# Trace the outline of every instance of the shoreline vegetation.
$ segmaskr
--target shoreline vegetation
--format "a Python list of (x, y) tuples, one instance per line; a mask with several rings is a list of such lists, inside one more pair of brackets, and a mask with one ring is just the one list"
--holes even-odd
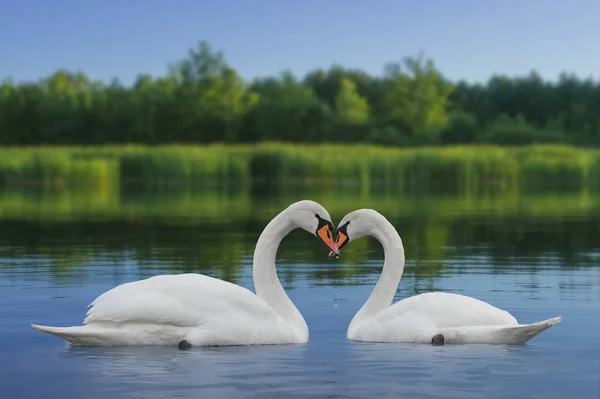
[(414, 190), (464, 192), (483, 190), (532, 190), (549, 188), (570, 189), (595, 188), (600, 186), (600, 150), (559, 145), (505, 146), (458, 146), (403, 148), (363, 145), (328, 144), (318, 145), (279, 143), (262, 143), (251, 145), (227, 145), (219, 144), (199, 146), (187, 145), (146, 146), (140, 145), (116, 146), (80, 146), (0, 147), (0, 188), (35, 186), (48, 187), (122, 185), (138, 185), (146, 187), (231, 187), (236, 186), (305, 187), (347, 187), (367, 191), (381, 189), (398, 192)]
[(135, 185), (158, 188), (182, 186), (354, 187), (363, 192), (383, 187), (396, 192), (417, 190), (466, 192), (485, 190), (588, 189), (600, 185), (600, 83), (564, 73), (554, 82), (544, 80), (536, 73), (512, 78), (497, 73), (484, 84), (448, 81), (429, 58), (411, 57), (385, 65), (380, 77), (339, 66), (314, 70), (300, 79), (285, 71), (279, 76), (243, 80), (221, 52), (215, 51), (205, 42), (199, 42), (184, 58), (170, 66), (165, 76), (140, 75), (129, 87), (115, 79), (109, 83), (95, 81), (83, 74), (60, 70), (36, 82), (0, 81), (0, 188)]
[(361, 144), (412, 147), (466, 144), (495, 145), (559, 144), (600, 147), (600, 81), (563, 72), (553, 81), (544, 79), (534, 71), (526, 75), (511, 77), (497, 73), (483, 83), (455, 82), (445, 77), (432, 60), (423, 56), (407, 57), (385, 64), (380, 75), (371, 75), (362, 70), (335, 65), (327, 69), (317, 68), (300, 78), (285, 70), (279, 75), (245, 80), (225, 59), (224, 54), (202, 41), (180, 60), (170, 65), (163, 76), (139, 74), (132, 84), (125, 85), (116, 78), (109, 82), (97, 81), (80, 71), (59, 70), (38, 81), (14, 82), (8, 77), (0, 82), (0, 146), (129, 144), (162, 145), (175, 143), (201, 145), (217, 143), (247, 144), (277, 141), (289, 143), (322, 144)]

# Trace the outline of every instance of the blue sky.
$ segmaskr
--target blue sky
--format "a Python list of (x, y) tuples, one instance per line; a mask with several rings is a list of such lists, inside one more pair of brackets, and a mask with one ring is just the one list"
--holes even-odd
[(300, 76), (316, 67), (326, 68), (335, 63), (379, 74), (386, 62), (400, 60), (407, 55), (416, 55), (421, 51), (433, 59), (447, 77), (454, 80), (486, 81), (493, 72), (520, 76), (535, 68), (545, 79), (555, 79), (561, 71), (575, 72), (583, 77), (600, 77), (600, 1), (595, 0), (323, 0), (101, 0), (0, 0), (0, 78), (11, 77), (16, 80), (36, 80), (60, 68), (83, 71), (90, 77), (106, 81), (116, 76), (129, 85), (138, 73), (165, 74), (169, 63), (185, 57), (189, 48), (204, 40), (224, 53), (227, 61), (246, 78), (277, 74), (286, 68)]

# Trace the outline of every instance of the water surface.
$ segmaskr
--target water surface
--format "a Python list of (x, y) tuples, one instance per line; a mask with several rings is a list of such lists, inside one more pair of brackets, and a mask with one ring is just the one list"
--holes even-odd
[[(0, 192), (0, 397), (121, 398), (271, 398), (322, 397), (341, 398), (507, 398), (599, 398), (600, 386), (600, 345), (596, 344), (600, 322), (600, 200), (590, 193), (552, 194), (503, 194), (473, 197), (418, 195), (405, 197), (324, 192), (262, 196), (245, 192), (205, 192), (133, 193), (103, 190), (90, 192)], [(367, 298), (380, 272), (384, 254), (375, 239), (365, 238), (349, 244), (339, 260), (329, 260), (322, 244), (303, 231), (293, 231), (283, 242), (278, 255), (278, 270), (282, 283), (310, 326), (310, 341), (306, 345), (200, 348), (182, 352), (172, 348), (135, 347), (107, 348), (71, 348), (61, 339), (32, 330), (28, 324), (79, 325), (84, 318), (87, 305), (102, 292), (122, 283), (164, 273), (196, 272), (222, 278), (252, 289), (251, 268), (252, 250), (263, 226), (290, 202), (311, 197), (328, 208), (336, 224), (346, 212), (363, 207), (378, 209), (396, 226), (406, 246), (407, 265), (395, 300), (426, 291), (455, 292), (485, 300), (512, 313), (521, 322), (528, 323), (562, 315), (563, 321), (522, 346), (473, 345), (436, 347), (399, 344), (353, 343), (344, 336), (350, 319)]]

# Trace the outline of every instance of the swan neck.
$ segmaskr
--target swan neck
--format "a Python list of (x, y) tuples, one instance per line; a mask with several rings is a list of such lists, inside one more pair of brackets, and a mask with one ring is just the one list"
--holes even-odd
[(355, 316), (350, 324), (350, 328), (355, 328), (363, 321), (373, 317), (377, 314), (390, 306), (396, 293), (403, 272), (405, 261), (404, 249), (401, 238), (391, 223), (384, 218), (378, 219), (369, 235), (374, 237), (379, 241), (383, 248), (384, 252), (384, 262), (382, 272), (370, 296), (363, 306)]
[(308, 328), (304, 319), (289, 297), (286, 293), (277, 275), (275, 260), (279, 246), (283, 238), (293, 230), (298, 227), (285, 211), (273, 218), (265, 228), (258, 239), (254, 254), (253, 263), (253, 277), (256, 295), (262, 299), (281, 317), (296, 329), (301, 334), (308, 336)]

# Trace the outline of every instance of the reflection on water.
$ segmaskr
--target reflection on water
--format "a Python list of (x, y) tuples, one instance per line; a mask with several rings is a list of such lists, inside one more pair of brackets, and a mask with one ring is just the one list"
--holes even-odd
[[(595, 340), (600, 326), (600, 197), (592, 193), (509, 193), (464, 196), (373, 194), (323, 191), (284, 193), (271, 196), (237, 190), (203, 192), (182, 190), (158, 193), (144, 193), (104, 188), (94, 192), (0, 192), (0, 354), (0, 397), (105, 397), (299, 397), (474, 397), (598, 398), (600, 387), (600, 350)], [(192, 349), (189, 353), (165, 348), (69, 348), (61, 340), (29, 329), (29, 323), (64, 325), (81, 324), (87, 306), (96, 296), (118, 284), (162, 273), (199, 272), (227, 280), (253, 289), (251, 274), (252, 250), (263, 226), (290, 202), (309, 197), (326, 206), (337, 224), (346, 212), (364, 207), (377, 209), (389, 218), (401, 234), (407, 253), (407, 265), (396, 299), (438, 289), (473, 296), (510, 311), (522, 322), (533, 322), (562, 314), (563, 322), (521, 347), (460, 346), (430, 347), (395, 344), (350, 343), (344, 335), (349, 321), (365, 300), (380, 274), (383, 254), (377, 241), (365, 238), (350, 244), (338, 260), (328, 260), (325, 247), (303, 231), (293, 231), (283, 242), (278, 255), (278, 270), (282, 283), (307, 320), (311, 336), (308, 345)]]

